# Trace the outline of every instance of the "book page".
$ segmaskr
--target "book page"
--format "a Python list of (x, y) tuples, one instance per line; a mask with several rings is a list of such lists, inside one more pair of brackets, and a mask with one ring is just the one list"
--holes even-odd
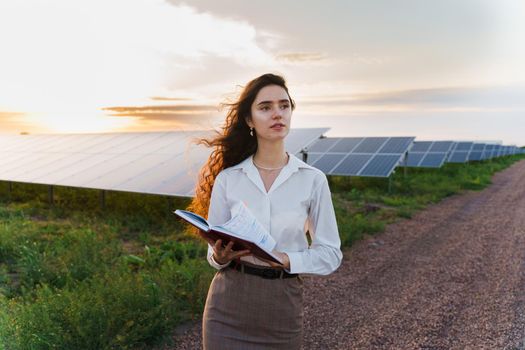
[(230, 220), (224, 224), (219, 226), (235, 234), (240, 238), (249, 240), (255, 243), (266, 251), (270, 252), (276, 247), (276, 242), (270, 234), (245, 205), (241, 202), (236, 209), (239, 209)]

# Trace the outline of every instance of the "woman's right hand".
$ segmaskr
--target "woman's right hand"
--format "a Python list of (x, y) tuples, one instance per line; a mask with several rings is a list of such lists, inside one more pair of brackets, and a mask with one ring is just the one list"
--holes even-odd
[(249, 255), (251, 254), (250, 250), (234, 251), (232, 248), (235, 242), (231, 241), (224, 247), (222, 247), (222, 239), (218, 239), (214, 244), (210, 242), (213, 248), (214, 253), (213, 254), (213, 258), (215, 262), (221, 265), (227, 264), (232, 260), (240, 257)]

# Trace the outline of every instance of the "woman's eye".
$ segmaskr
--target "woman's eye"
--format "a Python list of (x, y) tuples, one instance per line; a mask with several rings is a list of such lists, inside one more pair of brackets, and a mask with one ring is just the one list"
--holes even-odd
[(271, 108), (267, 106), (263, 106), (262, 108), (261, 106), (261, 110), (266, 111), (270, 109)]
[(289, 108), (289, 105), (282, 105), (281, 107), (282, 109), (286, 109)]

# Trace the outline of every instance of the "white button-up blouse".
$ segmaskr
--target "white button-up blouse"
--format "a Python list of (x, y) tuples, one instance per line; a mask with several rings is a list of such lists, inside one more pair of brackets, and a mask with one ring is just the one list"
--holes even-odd
[[(325, 174), (290, 154), (288, 163), (280, 172), (267, 193), (261, 177), (253, 162), (253, 155), (238, 164), (223, 170), (216, 177), (211, 196), (208, 218), (209, 224), (220, 225), (229, 220), (236, 203), (243, 202), (277, 242), (275, 249), (288, 254), (290, 261), (289, 273), (328, 275), (336, 270), (342, 262), (342, 253), (340, 249), (340, 240), (329, 187)], [(213, 247), (208, 245), (208, 260), (211, 266), (220, 269), (226, 266), (217, 264), (213, 258)], [(251, 255), (240, 259), (253, 264), (268, 266), (268, 264)], [(307, 230), (312, 238), (310, 247), (306, 235)]]

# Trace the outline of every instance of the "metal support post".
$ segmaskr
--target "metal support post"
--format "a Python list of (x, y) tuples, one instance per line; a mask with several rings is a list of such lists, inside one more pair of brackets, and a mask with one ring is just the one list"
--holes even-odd
[(169, 196), (166, 196), (167, 202), (167, 207), (168, 211), (172, 211), (174, 210), (173, 208), (174, 204), (173, 197)]
[(49, 185), (48, 188), (48, 200), (50, 205), (53, 206), (54, 204), (54, 189), (52, 185)]
[(100, 201), (100, 206), (103, 211), (106, 207), (106, 191), (101, 189), (99, 197)]

